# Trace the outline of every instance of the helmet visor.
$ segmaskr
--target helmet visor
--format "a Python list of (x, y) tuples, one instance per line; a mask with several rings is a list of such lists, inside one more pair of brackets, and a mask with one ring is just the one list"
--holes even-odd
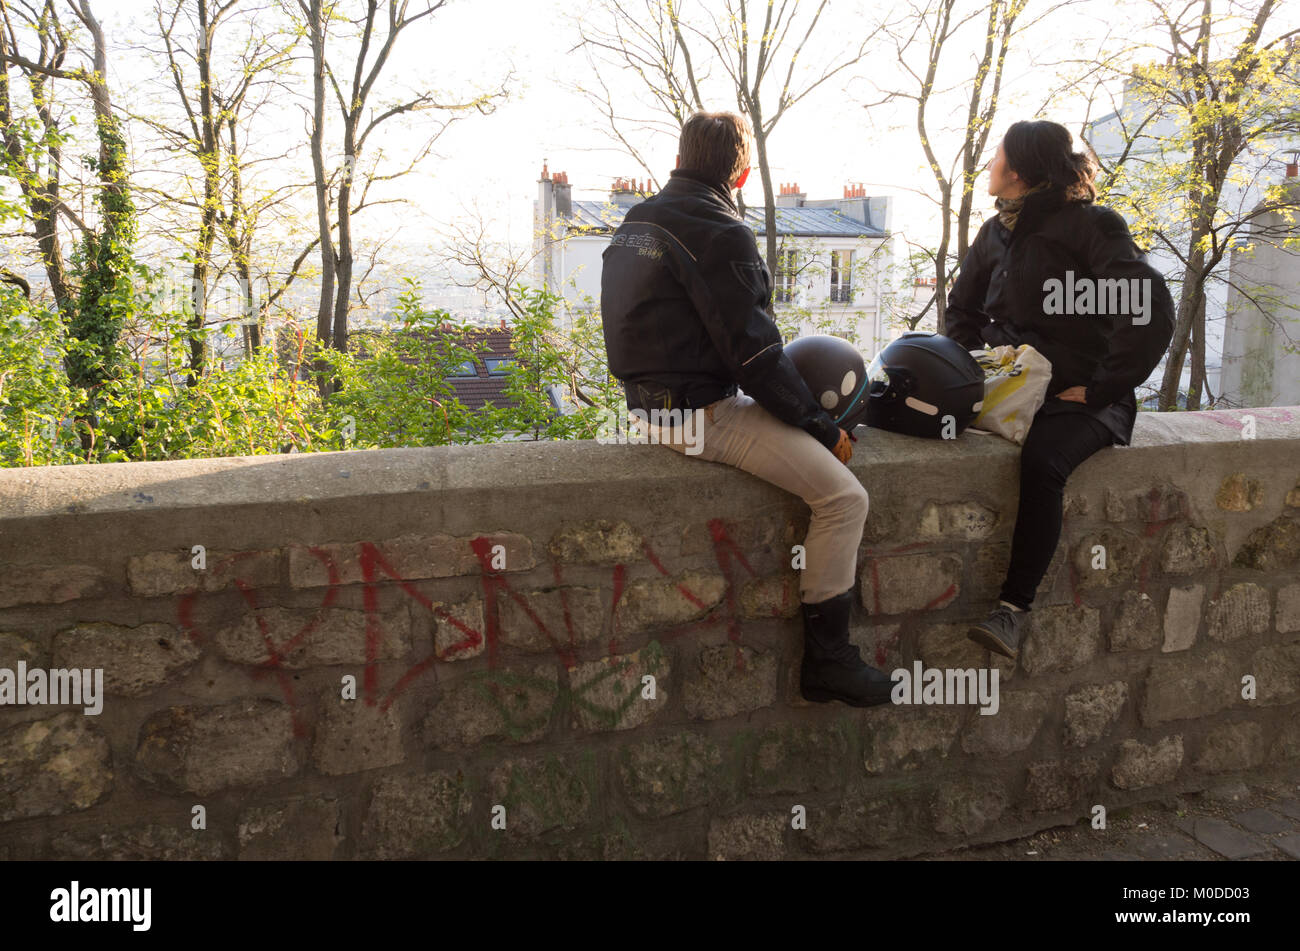
[(881, 354), (877, 354), (866, 371), (867, 379), (871, 393), (877, 394), (887, 389), (890, 384), (890, 378), (884, 364)]

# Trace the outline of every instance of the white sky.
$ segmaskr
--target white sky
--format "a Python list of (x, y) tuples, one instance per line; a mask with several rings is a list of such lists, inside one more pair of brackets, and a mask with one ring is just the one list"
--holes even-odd
[[(567, 171), (577, 198), (603, 196), (616, 176), (643, 177), (634, 160), (613, 151), (613, 143), (597, 129), (600, 118), (583, 98), (562, 88), (565, 81), (581, 81), (588, 70), (582, 53), (569, 53), (577, 38), (571, 16), (584, 15), (593, 0), (458, 0), (402, 35), (375, 95), (375, 104), (397, 98), (403, 89), (432, 85), (453, 97), (471, 87), (488, 85), (512, 68), (518, 78), (512, 99), (490, 116), (470, 116), (447, 131), (418, 175), (403, 180), (392, 191), (412, 200), (406, 208), (370, 210), (355, 226), (359, 243), (396, 231), (405, 246), (434, 244), (441, 225), (477, 206), (501, 235), (522, 246), (531, 242), (532, 205), (543, 158), (553, 171)], [(895, 195), (894, 227), (924, 238), (933, 227), (932, 204), (909, 190), (935, 192), (916, 135), (910, 106), (863, 109), (861, 104), (880, 96), (872, 87), (898, 82), (899, 65), (891, 50), (883, 49), (826, 84), (784, 117), (770, 141), (773, 183), (796, 180), (811, 198), (839, 197), (846, 182), (867, 182), (867, 193)], [(1092, 47), (1107, 30), (1120, 34), (1116, 43), (1135, 41), (1152, 8), (1142, 0), (1080, 0), (1054, 12), (1027, 33), (1009, 62), (1004, 80), (1004, 101), (989, 144), (1015, 119), (1032, 117), (1046, 93), (1062, 77), (1064, 68), (1029, 65), (1071, 57), (1073, 43)], [(153, 31), (153, 0), (94, 0), (115, 52), (110, 67), (114, 86), (134, 111), (150, 111), (145, 91), (160, 72), (138, 46)], [(870, 0), (835, 0), (804, 53), (810, 70), (832, 56), (888, 11), (900, 12), (902, 5)], [(306, 128), (300, 103), (277, 103), (256, 146), (269, 154), (306, 142)], [(428, 123), (419, 117), (405, 126), (389, 125), (380, 143), (389, 151), (415, 147)], [(662, 182), (674, 163), (675, 141), (661, 136), (648, 150)], [(1045, 115), (1077, 128), (1083, 113), (1079, 103), (1061, 103)], [(304, 147), (293, 164), (281, 163), (275, 174), (307, 180), (311, 167)], [(968, 72), (979, 24), (963, 35), (965, 55), (952, 61), (953, 75)], [(760, 204), (762, 195), (756, 171), (744, 192), (747, 204)], [(925, 70), (924, 46), (916, 46), (906, 61), (917, 73)], [(976, 206), (978, 220), (991, 206), (981, 180)], [(956, 127), (936, 104), (933, 130)], [(685, 16), (703, 4), (718, 8), (718, 0), (695, 0), (681, 4)], [(1052, 6), (1045, 0), (1029, 0), (1027, 18)], [(624, 94), (638, 94), (638, 80), (623, 72)], [(938, 135), (950, 157), (958, 138)], [(312, 209), (307, 205), (302, 226), (314, 228)], [(734, 103), (719, 98), (711, 107), (734, 108)], [(305, 106), (311, 87), (298, 83)], [(1295, 3), (1282, 16), (1296, 17)], [(642, 0), (624, 0), (635, 9)]]

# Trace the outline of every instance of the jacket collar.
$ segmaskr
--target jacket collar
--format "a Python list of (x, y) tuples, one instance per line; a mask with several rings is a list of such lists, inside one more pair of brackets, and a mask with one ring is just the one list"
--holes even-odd
[(740, 215), (731, 192), (724, 183), (695, 171), (681, 168), (670, 171), (670, 180), (661, 191), (673, 194), (688, 194), (719, 199), (733, 215)]
[(1044, 220), (1067, 204), (1064, 189), (1049, 189), (1044, 191), (1030, 194), (1026, 197), (1015, 226), (1010, 235), (1010, 241), (1014, 242), (1018, 236), (1036, 231)]

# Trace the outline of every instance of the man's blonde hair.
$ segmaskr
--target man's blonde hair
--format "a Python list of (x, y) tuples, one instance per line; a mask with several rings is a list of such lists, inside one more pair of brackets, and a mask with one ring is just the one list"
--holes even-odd
[(753, 144), (752, 126), (747, 116), (725, 112), (697, 112), (690, 116), (683, 125), (678, 151), (681, 168), (695, 171), (721, 182), (729, 188), (746, 168), (750, 167)]

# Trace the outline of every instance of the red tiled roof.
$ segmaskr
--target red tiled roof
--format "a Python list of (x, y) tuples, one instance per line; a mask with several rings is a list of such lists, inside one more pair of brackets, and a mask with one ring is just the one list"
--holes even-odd
[(504, 391), (507, 379), (504, 375), (493, 376), (488, 373), (484, 360), (496, 358), (513, 359), (515, 355), (512, 345), (512, 332), (508, 329), (474, 329), (463, 334), (449, 329), (445, 333), (454, 336), (459, 344), (480, 354), (474, 362), (478, 377), (448, 378), (456, 398), (470, 410), (478, 410), (489, 402), (496, 407), (511, 408), (518, 405), (518, 401), (507, 396)]

